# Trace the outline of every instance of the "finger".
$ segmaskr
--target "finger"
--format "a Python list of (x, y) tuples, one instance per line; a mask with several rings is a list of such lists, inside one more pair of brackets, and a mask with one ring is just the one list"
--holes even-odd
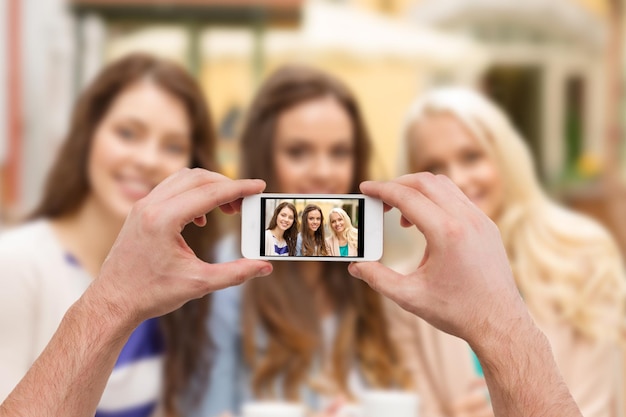
[(413, 226), (413, 224), (403, 216), (401, 216), (400, 222), (401, 226), (406, 228), (409, 227)]
[(427, 245), (424, 252), (422, 259), (419, 264), (418, 269), (422, 267), (422, 266), (426, 264), (429, 258), (429, 246)]
[[(372, 289), (395, 302), (404, 308), (404, 300), (402, 296), (406, 294), (404, 289), (406, 280), (402, 274), (392, 270), (378, 262), (361, 262), (357, 263), (351, 263), (348, 268), (349, 274), (366, 282)], [(415, 304), (418, 300), (412, 300)]]
[(437, 236), (439, 225), (444, 224), (447, 217), (446, 213), (439, 207), (417, 190), (407, 186), (392, 181), (388, 182), (366, 181), (361, 184), (360, 188), (363, 193), (372, 197), (378, 198), (390, 205), (399, 209), (403, 217), (411, 223), (417, 226), (427, 237), (432, 236)]
[(209, 183), (185, 192), (167, 200), (160, 208), (163, 222), (168, 222), (172, 219), (177, 219), (176, 225), (181, 229), (195, 218), (205, 214), (217, 207), (221, 206), (249, 195), (258, 194), (264, 189), (265, 183), (260, 180), (228, 180), (227, 182), (219, 183)]
[(220, 206), (220, 210), (224, 213), (230, 215), (237, 213), (241, 211), (242, 199), (239, 199), (224, 205)]
[(199, 227), (204, 227), (207, 223), (206, 215), (204, 215), (194, 218), (193, 222)]
[(270, 275), (273, 269), (271, 263), (264, 261), (245, 259), (238, 260), (225, 263), (213, 264), (209, 264), (201, 261), (201, 276), (205, 280), (206, 286), (203, 291), (206, 293), (215, 291), (232, 286), (239, 285), (252, 278)]
[(436, 176), (427, 172), (410, 174), (399, 177), (392, 181), (416, 189), (448, 213), (458, 213), (459, 207), (463, 207), (474, 204), (468, 198), (447, 176), (441, 175)]
[(232, 181), (228, 178), (218, 173), (199, 168), (190, 169), (188, 168), (183, 168), (165, 179), (152, 190), (148, 197), (151, 202), (155, 202), (164, 201), (186, 191), (202, 186), (203, 184), (219, 182)]

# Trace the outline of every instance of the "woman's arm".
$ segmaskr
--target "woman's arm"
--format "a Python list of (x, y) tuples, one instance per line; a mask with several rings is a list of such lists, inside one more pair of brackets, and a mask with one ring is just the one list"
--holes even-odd
[(385, 305), (388, 318), (390, 336), (399, 353), (404, 369), (410, 374), (411, 380), (414, 385), (414, 389), (418, 392), (420, 400), (420, 417), (447, 417), (440, 406), (441, 400), (437, 398), (433, 381), (428, 380), (424, 365), (422, 362), (421, 353), (422, 346), (416, 328), (418, 318), (397, 306), (396, 304), (386, 300)]
[(301, 233), (298, 233), (297, 237), (296, 246), (296, 256), (302, 256), (302, 237)]
[(577, 334), (571, 326), (561, 323), (543, 324), (539, 325), (549, 341), (556, 361), (563, 375), (564, 380), (585, 417), (596, 417), (613, 416), (618, 402), (624, 397), (623, 380), (624, 376), (619, 369), (621, 363), (620, 354), (621, 350), (619, 344), (608, 339), (602, 339), (594, 340)]
[(16, 244), (10, 239), (2, 239), (0, 243), (0, 366), (0, 402), (6, 398), (28, 371), (36, 355), (34, 338), (37, 321), (36, 313), (37, 309), (37, 291), (30, 260), (22, 259), (25, 255), (24, 253), (16, 253)]
[(270, 230), (266, 230), (265, 233), (265, 256), (270, 256), (274, 254), (273, 252), (274, 240)]
[(339, 251), (335, 236), (331, 236), (326, 239), (326, 241), (328, 252), (330, 256), (339, 256)]
[(212, 342), (214, 344), (209, 384), (201, 403), (194, 415), (198, 417), (215, 417), (227, 412), (235, 416), (239, 411), (238, 398), (240, 398), (238, 377), (239, 367), (244, 361), (240, 356), (241, 350), (240, 342), (241, 308), (242, 286), (222, 290), (213, 294), (211, 311), (208, 324)]

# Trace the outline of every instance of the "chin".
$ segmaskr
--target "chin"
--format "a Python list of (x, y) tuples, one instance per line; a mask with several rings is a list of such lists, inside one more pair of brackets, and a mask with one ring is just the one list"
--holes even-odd
[(123, 220), (127, 217), (131, 210), (134, 204), (135, 203), (129, 202), (120, 202), (120, 203), (110, 206), (110, 211), (112, 215)]

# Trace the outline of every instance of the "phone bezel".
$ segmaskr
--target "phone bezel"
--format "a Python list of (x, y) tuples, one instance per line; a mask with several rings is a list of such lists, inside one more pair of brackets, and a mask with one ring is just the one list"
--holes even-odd
[[(297, 194), (275, 193), (264, 193), (246, 197), (242, 201), (241, 214), (241, 249), (243, 257), (251, 259), (286, 261), (348, 262), (377, 261), (383, 256), (383, 201), (361, 194)], [(363, 199), (363, 207), (366, 231), (363, 235), (363, 256), (350, 257), (330, 256), (311, 257), (307, 256), (261, 256), (261, 240), (259, 232), (263, 233), (265, 229), (261, 224), (261, 204), (262, 198), (279, 199), (305, 199), (309, 200), (320, 199)]]

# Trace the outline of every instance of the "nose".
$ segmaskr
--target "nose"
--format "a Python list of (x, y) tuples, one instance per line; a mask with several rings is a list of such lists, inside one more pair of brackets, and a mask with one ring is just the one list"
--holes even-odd
[(470, 182), (470, 174), (468, 170), (458, 164), (453, 164), (448, 167), (445, 174), (447, 176), (465, 193), (466, 192)]
[(133, 154), (133, 160), (135, 164), (141, 168), (148, 170), (152, 170), (158, 167), (160, 158), (159, 151), (158, 140), (146, 140), (142, 145), (135, 148), (135, 152)]
[(310, 171), (310, 176), (313, 181), (317, 186), (328, 185), (332, 182), (333, 178), (333, 174), (334, 166), (333, 162), (329, 156), (322, 154), (316, 156), (313, 164), (311, 164)]

